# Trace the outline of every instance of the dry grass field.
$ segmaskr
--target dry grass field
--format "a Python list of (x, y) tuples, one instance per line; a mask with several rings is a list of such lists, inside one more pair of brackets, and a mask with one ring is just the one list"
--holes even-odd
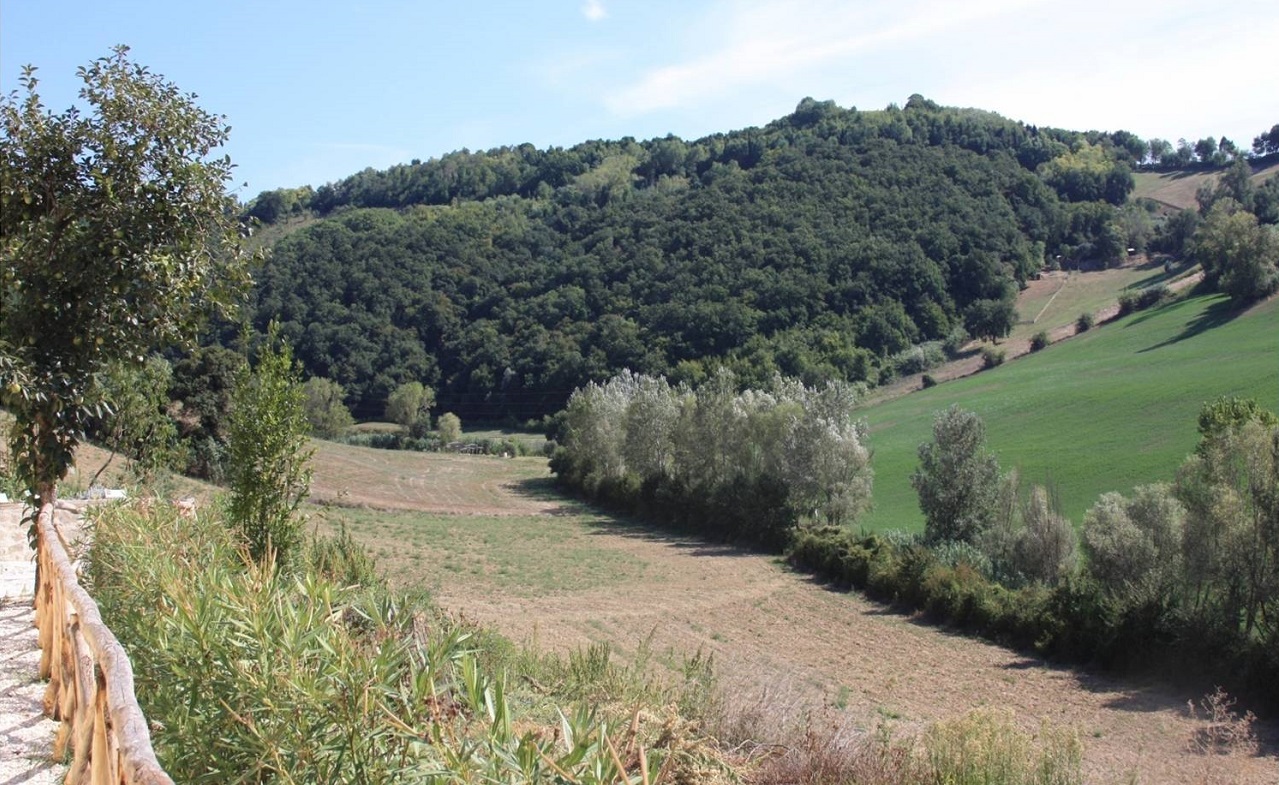
[(853, 595), (832, 591), (784, 568), (774, 558), (668, 534), (611, 518), (555, 495), (548, 481), (545, 460), (390, 453), (319, 443), (316, 483), (320, 499), (346, 491), (342, 501), (365, 509), (330, 507), (314, 510), (316, 525), (325, 530), (342, 523), (377, 556), (381, 569), (399, 586), (428, 588), (443, 607), (539, 647), (566, 651), (605, 641), (624, 657), (645, 645), (657, 661), (675, 664), (694, 651), (712, 655), (730, 702), (741, 717), (755, 716), (757, 728), (782, 728), (812, 721), (906, 735), (932, 721), (954, 717), (978, 706), (1007, 706), (1028, 729), (1045, 722), (1076, 728), (1084, 742), (1090, 783), (1274, 783), (1279, 775), (1279, 727), (1262, 724), (1263, 757), (1203, 755), (1190, 751), (1189, 742), (1204, 726), (1189, 717), (1185, 703), (1195, 695), (1049, 665), (1030, 657), (929, 626)]
[[(1140, 172), (1134, 174), (1135, 186), (1130, 198), (1149, 198), (1170, 208), (1183, 209), (1197, 209), (1195, 195), (1199, 187), (1206, 182), (1215, 183), (1220, 176), (1220, 170), (1216, 171)], [(1254, 183), (1258, 184), (1271, 177), (1279, 175), (1279, 163), (1274, 163), (1264, 168), (1254, 170), (1252, 179)]]

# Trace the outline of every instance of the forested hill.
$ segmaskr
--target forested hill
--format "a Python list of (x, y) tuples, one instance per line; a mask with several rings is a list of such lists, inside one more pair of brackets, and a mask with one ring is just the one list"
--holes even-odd
[(587, 142), (568, 149), (503, 148), (364, 172), (329, 186), (264, 193), (247, 208), (251, 214), (282, 227), (298, 212), (321, 217), (279, 240), (257, 286), (256, 325), (278, 319), (309, 374), (343, 383), (358, 414), (375, 417), (396, 384), (416, 379), (437, 389), (439, 408), (472, 419), (530, 418), (559, 409), (575, 387), (623, 369), (696, 381), (717, 364), (728, 364), (747, 383), (760, 383), (776, 371), (815, 383), (828, 378), (877, 381), (895, 355), (923, 342), (944, 340), (958, 328), (997, 332), (1011, 318), (1015, 287), (1048, 259), (1068, 262), (1118, 257), (1125, 246), (1118, 209), (1133, 186), (1130, 166), (1143, 156), (1146, 144), (1126, 132), (1087, 134), (1031, 127), (979, 110), (944, 108), (914, 95), (904, 108), (860, 112), (805, 98), (794, 113), (767, 125), (686, 142), (676, 138)]

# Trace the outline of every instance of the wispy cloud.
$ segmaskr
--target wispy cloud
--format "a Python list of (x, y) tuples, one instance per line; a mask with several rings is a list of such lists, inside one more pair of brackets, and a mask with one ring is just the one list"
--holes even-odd
[(724, 29), (721, 43), (707, 54), (652, 69), (635, 81), (604, 97), (607, 107), (618, 114), (632, 115), (696, 105), (709, 96), (728, 93), (751, 85), (788, 83), (809, 72), (836, 67), (859, 56), (918, 42), (981, 19), (1008, 14), (1045, 2), (1041, 0), (972, 0), (958, 4), (950, 0), (919, 0), (891, 5), (841, 2), (834, 0), (764, 0), (752, 3), (726, 3), (715, 8), (716, 26)]
[(607, 16), (607, 11), (604, 6), (602, 0), (587, 0), (581, 7), (582, 14), (589, 20), (593, 22), (597, 22), (603, 19)]

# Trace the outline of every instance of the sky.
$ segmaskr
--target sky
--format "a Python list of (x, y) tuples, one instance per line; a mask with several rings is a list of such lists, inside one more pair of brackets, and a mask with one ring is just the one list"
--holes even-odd
[(362, 170), (504, 145), (569, 146), (588, 139), (651, 138), (673, 133), (686, 139), (758, 125), (788, 114), (806, 96), (860, 109), (879, 109), (918, 93), (943, 105), (979, 107), (1031, 124), (1082, 130), (1128, 130), (1144, 138), (1187, 139), (1227, 136), (1246, 149), (1255, 135), (1279, 122), (1279, 1), (1241, 0), (1220, 4), (1194, 0), (892, 0), (551, 0), (442, 2), (379, 0), (242, 1), (6, 0), (0, 4), (0, 91), (15, 91), (23, 64), (37, 65), (43, 103), (58, 112), (77, 100), (76, 68), (127, 44), (134, 59), (197, 96), (202, 108), (226, 116), (233, 132), (225, 151), (237, 165), (233, 192), (246, 201), (262, 190), (328, 183)]

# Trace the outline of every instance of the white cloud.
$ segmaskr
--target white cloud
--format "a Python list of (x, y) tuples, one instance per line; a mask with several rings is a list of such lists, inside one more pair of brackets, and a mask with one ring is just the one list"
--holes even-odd
[(595, 22), (602, 20), (607, 16), (607, 10), (604, 8), (602, 0), (587, 0), (581, 7), (582, 14), (590, 21)]
[(753, 107), (748, 116), (792, 105), (806, 94), (868, 108), (901, 101), (916, 91), (941, 102), (990, 109), (1026, 122), (1074, 128), (1126, 128), (1140, 134), (1167, 135), (1223, 133), (1241, 137), (1274, 123), (1256, 121), (1273, 113), (1273, 51), (1279, 36), (1279, 6), (1272, 0), (1236, 0), (1228, 14), (1194, 0), (1166, 0), (1156, 7), (1142, 0), (1077, 0), (1069, 5), (1041, 0), (905, 0), (891, 4), (853, 0), (719, 0), (697, 19), (680, 22), (691, 33), (679, 53), (602, 91), (602, 104), (617, 117), (712, 115), (732, 107)]
[(1008, 13), (1046, 0), (971, 0), (959, 4), (948, 0), (918, 0), (885, 7), (881, 4), (850, 4), (828, 0), (808, 0), (804, 2), (767, 1), (747, 4), (731, 2), (716, 9), (717, 26), (726, 28), (723, 44), (706, 54), (683, 62), (652, 69), (633, 83), (605, 97), (605, 104), (616, 113), (629, 115), (693, 106), (708, 97), (763, 83), (775, 84), (802, 81), (805, 75), (837, 67), (860, 56), (870, 55), (921, 41), (984, 17)]

